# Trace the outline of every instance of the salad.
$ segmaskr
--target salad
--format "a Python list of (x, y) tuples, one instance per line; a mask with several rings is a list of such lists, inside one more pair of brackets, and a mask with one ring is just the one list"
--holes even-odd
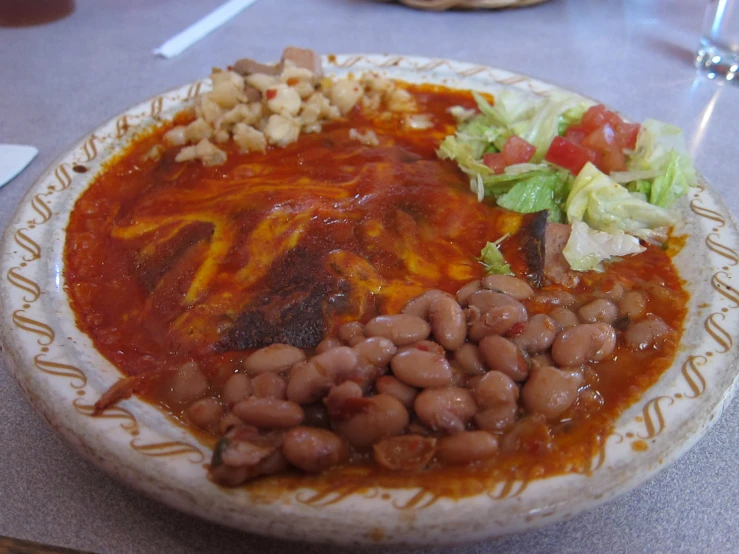
[[(615, 257), (636, 254), (645, 250), (640, 241), (656, 244), (665, 244), (669, 228), (679, 220), (671, 206), (697, 184), (697, 177), (685, 145), (682, 131), (677, 127), (651, 119), (641, 124), (628, 122), (606, 107), (569, 96), (560, 95), (534, 101), (522, 95), (502, 90), (493, 105), (478, 93), (473, 93), (479, 110), (469, 110), (457, 105), (450, 110), (458, 123), (457, 131), (443, 140), (437, 152), (440, 158), (454, 160), (470, 178), (470, 187), (480, 201), (491, 196), (500, 207), (521, 213), (547, 211), (550, 222), (571, 224), (571, 232), (563, 253), (571, 268), (576, 271), (601, 270), (603, 262)], [(498, 249), (499, 242), (487, 244), (480, 256), (492, 274), (510, 271)]]

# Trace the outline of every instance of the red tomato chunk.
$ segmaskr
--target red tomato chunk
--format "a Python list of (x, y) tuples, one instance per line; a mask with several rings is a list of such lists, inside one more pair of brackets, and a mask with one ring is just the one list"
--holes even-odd
[(533, 156), (537, 148), (525, 140), (517, 136), (510, 136), (504, 145), (502, 152), (506, 165), (505, 166), (529, 162)]
[(503, 153), (487, 153), (483, 155), (483, 163), (488, 167), (493, 170), (494, 174), (502, 174), (506, 166), (505, 159)]
[(588, 161), (595, 162), (596, 157), (594, 152), (563, 137), (556, 136), (553, 140), (545, 156), (547, 161), (568, 170), (576, 176), (582, 168)]

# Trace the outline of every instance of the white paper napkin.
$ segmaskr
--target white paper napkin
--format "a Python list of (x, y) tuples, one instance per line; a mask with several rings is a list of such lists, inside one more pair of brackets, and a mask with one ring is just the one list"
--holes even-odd
[(219, 7), (175, 36), (166, 41), (159, 47), (153, 50), (153, 54), (166, 58), (171, 58), (178, 55), (193, 44), (197, 42), (216, 29), (231, 19), (243, 10), (258, 0), (230, 0)]
[(35, 157), (39, 152), (34, 146), (18, 145), (0, 144), (0, 188), (11, 180), (23, 170)]

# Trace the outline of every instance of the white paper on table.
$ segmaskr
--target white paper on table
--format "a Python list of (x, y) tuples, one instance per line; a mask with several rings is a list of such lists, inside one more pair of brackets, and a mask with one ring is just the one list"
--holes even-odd
[(203, 38), (214, 30), (230, 20), (243, 10), (258, 0), (230, 0), (225, 3), (181, 32), (165, 42), (157, 48), (153, 50), (153, 54), (166, 58), (171, 58), (178, 55), (186, 49)]
[(0, 187), (6, 184), (21, 172), (35, 157), (39, 152), (34, 146), (19, 145), (0, 144)]

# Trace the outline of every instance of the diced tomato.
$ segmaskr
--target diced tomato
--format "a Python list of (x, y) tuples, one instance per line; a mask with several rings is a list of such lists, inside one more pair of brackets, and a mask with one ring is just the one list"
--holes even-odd
[(637, 123), (626, 123), (622, 122), (621, 124), (617, 125), (615, 129), (618, 142), (624, 148), (632, 150), (635, 149), (637, 139), (640, 129), (640, 125)]
[(580, 125), (585, 131), (589, 133), (594, 131), (605, 124), (610, 124), (613, 128), (623, 121), (621, 119), (616, 113), (609, 110), (603, 105), (599, 104), (588, 109), (583, 116)]
[(516, 135), (509, 137), (503, 147), (502, 152), (506, 166), (516, 164), (529, 162), (535, 153), (536, 151), (536, 147)]
[(612, 147), (617, 144), (615, 131), (613, 129), (609, 124), (604, 124), (589, 133), (582, 141), (582, 146), (598, 152), (602, 152)]
[(585, 164), (589, 161), (594, 163), (596, 159), (595, 153), (582, 146), (575, 143), (563, 137), (556, 136), (553, 140), (545, 156), (546, 160), (554, 164), (569, 170), (572, 174), (577, 175)]
[(275, 98), (277, 94), (277, 91), (274, 89), (269, 89), (267, 90), (266, 91), (266, 98), (269, 100), (271, 100)]
[(617, 138), (616, 133), (610, 124), (606, 123), (590, 133), (582, 140), (582, 145), (600, 155), (600, 159), (597, 165), (602, 172), (609, 173), (612, 171), (623, 171), (626, 169), (625, 160), (621, 145)]
[(582, 140), (587, 136), (587, 132), (579, 126), (573, 126), (568, 127), (565, 133), (565, 138), (576, 144), (581, 144)]
[(493, 170), (495, 174), (502, 174), (506, 166), (505, 159), (503, 153), (487, 153), (483, 155), (483, 160), (484, 165), (485, 165)]
[(619, 144), (601, 153), (600, 160), (596, 161), (596, 166), (602, 171), (607, 174), (616, 171), (626, 171), (626, 158)]

